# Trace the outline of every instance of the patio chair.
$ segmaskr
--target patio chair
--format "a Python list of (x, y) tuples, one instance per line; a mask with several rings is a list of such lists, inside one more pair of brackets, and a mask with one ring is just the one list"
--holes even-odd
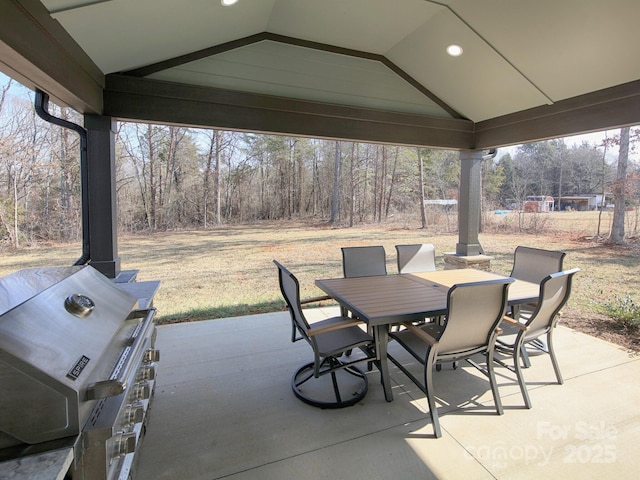
[(435, 248), (433, 244), (412, 244), (408, 245), (396, 245), (397, 259), (398, 273), (411, 273), (436, 271), (435, 254)]
[[(345, 278), (383, 275), (387, 275), (386, 262), (386, 254), (383, 246), (360, 246), (356, 247), (341, 247), (343, 262), (343, 274)], [(341, 315), (346, 316), (350, 313), (343, 307), (341, 307)]]
[[(310, 324), (305, 317), (300, 304), (300, 291), (298, 279), (282, 265), (274, 259), (278, 272), (280, 288), (290, 314), (293, 327), (298, 334), (291, 337), (293, 342), (304, 338), (312, 348), (315, 360), (302, 366), (292, 375), (291, 386), (295, 396), (307, 404), (325, 409), (347, 407), (355, 404), (364, 398), (368, 389), (368, 381), (366, 375), (354, 365), (359, 363), (375, 361), (376, 357), (373, 338), (359, 327), (362, 322), (353, 318), (339, 316), (326, 319)], [(340, 359), (346, 351), (358, 349), (364, 354), (355, 356), (347, 362)]]
[[(550, 356), (558, 384), (564, 384), (553, 346), (553, 333), (558, 320), (558, 314), (569, 298), (571, 290), (572, 278), (579, 269), (575, 268), (570, 270), (551, 274), (542, 280), (536, 309), (530, 315), (521, 316), (518, 320), (505, 316), (501, 325), (503, 331), (496, 341), (496, 350), (511, 355), (513, 365), (508, 365), (499, 358), (495, 358), (496, 362), (508, 368), (515, 373), (527, 409), (532, 407), (520, 363), (525, 361), (522, 354), (525, 349), (525, 345), (529, 345)], [(538, 341), (541, 337), (546, 335), (546, 342), (542, 343)], [(530, 366), (527, 358), (525, 366)]]
[[(398, 272), (402, 274), (424, 272), (436, 271), (435, 248), (434, 244), (406, 244), (404, 245), (396, 245), (397, 263)], [(415, 323), (423, 323), (434, 319), (428, 318)], [(436, 317), (435, 320), (440, 320), (440, 317)]]
[(344, 278), (383, 275), (387, 275), (386, 264), (386, 254), (383, 246), (360, 246), (356, 247), (342, 247), (343, 269)]
[(515, 249), (514, 256), (514, 260), (510, 276), (513, 278), (539, 284), (547, 275), (562, 271), (565, 252), (548, 250), (523, 246), (519, 246)]
[[(390, 338), (396, 341), (416, 359), (423, 367), (423, 381), (419, 380), (404, 364), (389, 354), (388, 358), (402, 371), (425, 393), (436, 438), (441, 437), (441, 432), (435, 400), (435, 394), (433, 384), (433, 369), (445, 362), (456, 362), (463, 359), (488, 376), (497, 414), (502, 415), (503, 409), (496, 382), (493, 361), (494, 346), (499, 324), (506, 310), (508, 288), (513, 279), (506, 278), (495, 280), (454, 285), (449, 289), (447, 297), (447, 315), (443, 325), (435, 322), (417, 326), (410, 322), (402, 323), (406, 329), (396, 332), (390, 332)], [(482, 353), (487, 360), (485, 369), (469, 357)]]
[[(510, 276), (516, 279), (538, 284), (548, 275), (562, 271), (565, 252), (542, 249), (522, 246), (519, 246), (515, 249), (512, 270)], [(519, 315), (530, 315), (536, 307), (536, 302), (518, 306), (511, 308), (511, 315), (514, 319), (518, 319)], [(528, 368), (530, 363), (528, 357), (529, 353), (524, 346), (521, 353), (524, 362), (525, 368)], [(544, 348), (542, 341), (536, 341), (537, 346)], [(531, 355), (537, 352), (532, 350)]]

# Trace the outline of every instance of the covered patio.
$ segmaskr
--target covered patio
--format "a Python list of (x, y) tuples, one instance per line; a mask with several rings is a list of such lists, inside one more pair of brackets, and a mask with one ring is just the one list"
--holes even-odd
[[(634, 61), (639, 38), (640, 3), (635, 0), (563, 0), (470, 2), (465, 0), (241, 0), (227, 8), (218, 0), (5, 0), (0, 3), (0, 70), (39, 93), (40, 107), (46, 108), (48, 98), (83, 113), (86, 138), (83, 261), (113, 279), (127, 267), (118, 250), (114, 139), (118, 120), (451, 149), (460, 151), (459, 234), (455, 255), (477, 257), (482, 251), (479, 236), (482, 158), (502, 146), (640, 124), (640, 62)], [(308, 345), (290, 343), (288, 313), (281, 313), (158, 327), (158, 347), (162, 355), (150, 421), (139, 458), (138, 479), (146, 479), (429, 478), (538, 478), (553, 472), (554, 478), (631, 478), (637, 470), (638, 410), (640, 359), (610, 344), (559, 326), (557, 349), (566, 384), (556, 386), (548, 358), (533, 358), (533, 366), (526, 372), (534, 407), (525, 410), (514, 378), (499, 370), (500, 391), (506, 412), (495, 416), (486, 382), (474, 382), (471, 369), (444, 370), (438, 375), (443, 439), (434, 439), (423, 396), (399, 371), (391, 370), (395, 401), (386, 402), (374, 368), (368, 394), (361, 404), (339, 411), (322, 411), (298, 402), (289, 389), (290, 372), (309, 359)], [(445, 52), (450, 45), (462, 46), (462, 56), (451, 56)], [(319, 308), (312, 314), (323, 317), (331, 312)]]
[[(500, 366), (497, 370), (500, 392), (506, 412), (496, 416), (487, 381), (470, 365), (456, 370), (446, 367), (435, 376), (443, 438), (434, 438), (424, 395), (396, 368), (391, 371), (394, 402), (386, 402), (376, 368), (370, 374), (369, 391), (363, 402), (342, 410), (319, 410), (296, 400), (289, 385), (290, 375), (310, 358), (311, 350), (305, 342), (291, 343), (288, 312), (244, 317), (160, 326), (157, 339), (163, 357), (150, 419), (139, 462), (138, 474), (140, 479), (288, 479), (371, 478), (424, 479), (536, 479), (550, 475), (554, 478), (634, 478), (638, 465), (636, 447), (640, 439), (637, 402), (640, 386), (634, 380), (640, 373), (640, 360), (617, 346), (560, 326), (554, 338), (565, 383), (557, 386), (548, 356), (531, 357), (532, 367), (525, 371), (534, 408), (525, 410), (514, 375)], [(337, 314), (337, 306), (306, 311), (311, 320)], [(390, 352), (399, 353), (398, 345), (390, 344)]]
[(199, 127), (450, 149), (460, 151), (459, 238), (455, 254), (463, 257), (480, 255), (479, 230), (482, 158), (502, 146), (640, 124), (640, 65), (633, 61), (640, 34), (634, 22), (640, 15), (640, 4), (633, 0), (585, 2), (581, 0), (522, 2), (495, 0), (487, 3), (462, 0), (333, 0), (310, 2), (291, 0), (240, 0), (236, 2), (213, 0), (135, 0), (8, 0), (0, 3), (0, 70), (38, 92), (39, 110), (46, 110), (48, 98), (83, 113), (86, 142), (83, 260), (111, 278), (117, 277), (123, 265), (118, 251), (114, 139), (117, 120), (187, 125)]

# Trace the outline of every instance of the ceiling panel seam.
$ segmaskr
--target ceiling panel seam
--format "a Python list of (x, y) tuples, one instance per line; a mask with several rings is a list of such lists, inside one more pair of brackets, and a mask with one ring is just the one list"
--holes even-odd
[(461, 22), (468, 28), (492, 50), (501, 58), (521, 76), (537, 91), (547, 100), (548, 104), (553, 104), (554, 102), (552, 98), (548, 95), (530, 78), (516, 65), (507, 57), (494, 45), (465, 19), (449, 5), (433, 0), (425, 0), (430, 3), (438, 5), (447, 9)]

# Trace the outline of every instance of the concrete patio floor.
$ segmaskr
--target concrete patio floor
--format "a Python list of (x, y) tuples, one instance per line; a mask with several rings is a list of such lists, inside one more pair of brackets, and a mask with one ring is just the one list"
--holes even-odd
[[(511, 479), (638, 478), (640, 433), (640, 358), (606, 342), (560, 326), (554, 339), (565, 384), (557, 385), (548, 355), (531, 357), (532, 367), (524, 371), (534, 408), (526, 410), (514, 376), (504, 367), (496, 367), (505, 414), (497, 416), (486, 378), (465, 363), (457, 371), (445, 366), (436, 376), (436, 391), (443, 437), (434, 438), (424, 395), (396, 368), (390, 363), (394, 401), (386, 403), (376, 368), (369, 375), (369, 391), (364, 400), (351, 408), (323, 411), (296, 400), (290, 388), (290, 377), (297, 367), (311, 360), (311, 348), (305, 342), (290, 343), (290, 319), (286, 312), (159, 326), (157, 344), (161, 352), (154, 402), (139, 458), (137, 480), (291, 479)], [(310, 320), (337, 314), (336, 307), (306, 311)], [(402, 356), (398, 346), (392, 343), (389, 350)]]

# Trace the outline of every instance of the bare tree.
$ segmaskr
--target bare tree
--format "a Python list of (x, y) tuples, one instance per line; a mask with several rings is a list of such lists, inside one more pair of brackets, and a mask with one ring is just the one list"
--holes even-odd
[(355, 166), (357, 161), (356, 159), (358, 151), (357, 146), (359, 145), (354, 142), (352, 144), (350, 162), (349, 166), (350, 168), (349, 179), (350, 183), (349, 194), (349, 227), (353, 227), (355, 218), (355, 207), (356, 175), (356, 170)]
[(3, 108), (7, 94), (11, 88), (13, 81), (10, 77), (8, 81), (8, 82), (1, 87), (0, 92), (0, 113), (2, 113)]
[(614, 202), (614, 212), (611, 233), (608, 242), (614, 244), (625, 244), (625, 230), (624, 219), (626, 204), (626, 185), (629, 147), (630, 127), (625, 127), (621, 129), (617, 173), (616, 180), (613, 186)]
[(392, 201), (394, 190), (395, 185), (396, 187), (397, 173), (397, 169), (399, 153), (400, 147), (394, 146), (396, 147), (392, 147), (394, 156), (391, 170), (391, 174), (387, 196), (385, 210), (385, 219), (389, 217)]
[(214, 135), (215, 137), (215, 189), (216, 193), (215, 208), (215, 221), (216, 225), (220, 225), (222, 223), (221, 212), (221, 201), (222, 179), (221, 174), (222, 152), (222, 147), (221, 142), (223, 133), (219, 131), (215, 131)]
[(202, 192), (201, 205), (197, 206), (202, 210), (202, 224), (206, 229), (208, 225), (208, 213), (209, 199), (211, 195), (211, 191), (213, 186), (214, 204), (214, 223), (218, 225), (222, 224), (222, 161), (223, 151), (226, 145), (224, 132), (217, 130), (209, 130), (206, 134), (208, 145), (206, 153), (204, 157), (204, 164), (202, 167)]
[(602, 143), (603, 148), (602, 159), (602, 181), (601, 186), (602, 188), (601, 193), (602, 197), (599, 210), (598, 216), (597, 231), (596, 235), (599, 237), (600, 235), (602, 218), (602, 214), (606, 206), (606, 166), (607, 168), (606, 157), (607, 151), (611, 141), (605, 133), (605, 137)]
[(424, 230), (427, 226), (427, 220), (426, 215), (425, 204), (426, 196), (425, 198), (424, 177), (424, 162), (421, 153), (421, 148), (416, 149), (417, 152), (419, 168), (419, 184), (420, 202), (421, 224)]
[(337, 222), (338, 215), (339, 209), (339, 189), (340, 167), (340, 163), (341, 151), (340, 142), (336, 140), (335, 144), (334, 165), (334, 178), (332, 198), (331, 206), (330, 223), (333, 224)]

